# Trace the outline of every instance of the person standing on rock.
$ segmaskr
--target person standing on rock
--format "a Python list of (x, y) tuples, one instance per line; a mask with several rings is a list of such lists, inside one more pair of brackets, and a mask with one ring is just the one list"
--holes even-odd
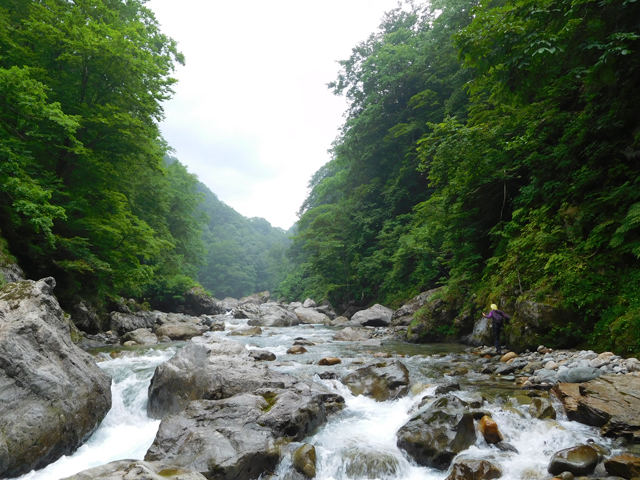
[(509, 320), (511, 317), (501, 310), (499, 310), (496, 304), (491, 304), (491, 311), (487, 314), (482, 313), (485, 318), (492, 318), (492, 327), (494, 338), (494, 343), (497, 353), (501, 355), (500, 336), (505, 320)]

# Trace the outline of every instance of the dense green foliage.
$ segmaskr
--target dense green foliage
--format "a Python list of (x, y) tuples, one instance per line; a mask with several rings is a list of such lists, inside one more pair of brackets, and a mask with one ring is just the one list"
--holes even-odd
[(640, 95), (640, 2), (624, 0), (510, 0), (478, 4), (471, 0), (445, 0), (426, 5), (412, 3), (387, 14), (379, 31), (354, 48), (332, 88), (350, 101), (347, 119), (333, 149), (333, 159), (311, 178), (311, 193), (303, 205), (291, 256), (297, 267), (280, 288), (288, 298), (326, 297), (337, 303), (352, 301), (364, 304), (375, 300), (395, 304), (425, 289), (441, 285), (458, 304), (484, 306), (492, 299), (550, 298), (580, 315), (582, 321), (572, 332), (574, 340), (589, 339), (598, 346), (640, 352), (640, 121), (635, 111)]
[(178, 163), (163, 164), (166, 148), (157, 128), (163, 115), (161, 101), (171, 96), (173, 62), (183, 62), (174, 41), (162, 34), (152, 13), (144, 5), (144, 0), (85, 0), (71, 3), (63, 0), (0, 0), (0, 231), (27, 274), (33, 278), (52, 275), (59, 281), (58, 296), (66, 303), (81, 295), (100, 303), (118, 295), (145, 296), (161, 290), (164, 284), (192, 282), (204, 253), (201, 241), (201, 219), (196, 207), (201, 200), (196, 188), (197, 179)]
[(204, 184), (199, 184), (199, 190), (205, 196), (201, 208), (208, 218), (208, 224), (204, 227), (203, 238), (207, 252), (204, 264), (197, 273), (200, 283), (216, 297), (221, 299), (230, 296), (236, 298), (267, 290), (271, 291), (284, 279), (289, 268), (289, 262), (285, 253), (291, 242), (288, 238), (289, 234), (280, 228), (272, 227), (264, 218), (246, 218), (221, 201)]

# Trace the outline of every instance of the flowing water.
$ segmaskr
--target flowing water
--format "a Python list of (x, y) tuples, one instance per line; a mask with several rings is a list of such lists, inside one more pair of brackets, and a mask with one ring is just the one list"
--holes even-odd
[[(518, 453), (504, 452), (487, 444), (480, 435), (475, 445), (461, 455), (466, 458), (491, 460), (501, 465), (505, 480), (533, 480), (550, 478), (547, 472), (548, 461), (556, 451), (594, 439), (601, 445), (616, 451), (610, 440), (600, 438), (597, 429), (569, 421), (559, 413), (557, 420), (536, 420), (528, 414), (529, 398), (514, 387), (513, 381), (506, 381), (478, 373), (477, 357), (464, 353), (464, 345), (412, 345), (383, 341), (382, 347), (354, 342), (331, 342), (336, 330), (328, 327), (303, 325), (298, 327), (276, 328), (263, 328), (263, 335), (258, 337), (229, 337), (245, 344), (249, 349), (267, 349), (279, 357), (269, 365), (279, 371), (322, 383), (345, 398), (346, 405), (342, 411), (330, 417), (327, 423), (304, 441), (315, 445), (317, 457), (317, 480), (376, 479), (443, 480), (448, 473), (419, 466), (407, 458), (396, 446), (396, 431), (408, 421), (423, 398), (432, 396), (432, 383), (442, 383), (444, 376), (458, 367), (467, 366), (471, 373), (455, 377), (463, 391), (455, 393), (463, 399), (486, 398), (482, 409), (490, 413), (508, 442), (517, 448)], [(146, 418), (147, 388), (155, 367), (172, 356), (179, 345), (168, 348), (145, 350), (143, 354), (112, 359), (105, 354), (100, 366), (112, 375), (113, 408), (89, 441), (73, 455), (62, 459), (42, 470), (24, 475), (21, 479), (56, 480), (94, 466), (125, 458), (142, 458), (153, 440), (160, 422)], [(334, 370), (338, 376), (369, 361), (374, 352), (384, 351), (405, 357), (400, 359), (410, 371), (412, 384), (421, 383), (426, 387), (420, 394), (386, 402), (378, 402), (363, 396), (354, 397), (348, 389), (337, 380), (321, 380), (318, 373)], [(314, 342), (303, 355), (289, 355), (285, 352), (299, 336)], [(286, 478), (291, 468), (291, 458), (286, 454), (276, 472), (279, 478)], [(328, 356), (342, 358), (342, 364), (330, 367), (316, 365), (319, 359)], [(216, 336), (224, 336), (247, 322), (230, 319), (225, 332), (215, 332)]]

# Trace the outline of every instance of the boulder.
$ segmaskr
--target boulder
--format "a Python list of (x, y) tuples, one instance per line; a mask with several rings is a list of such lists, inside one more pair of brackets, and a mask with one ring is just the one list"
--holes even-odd
[(354, 325), (363, 326), (384, 327), (389, 326), (393, 314), (393, 310), (379, 304), (376, 304), (370, 308), (356, 312), (351, 318), (350, 323)]
[(279, 445), (285, 440), (299, 440), (326, 421), (328, 406), (343, 402), (342, 398), (327, 391), (320, 391), (305, 384), (303, 388), (275, 389), (262, 390), (256, 395), (247, 393), (220, 400), (200, 400), (191, 402), (184, 411), (166, 418), (161, 422), (156, 438), (145, 456), (145, 461), (158, 461), (200, 472), (207, 478), (230, 480), (248, 480), (273, 471), (279, 459)]
[(519, 356), (518, 355), (518, 354), (514, 352), (507, 352), (507, 353), (501, 356), (500, 361), (505, 363)]
[(207, 330), (200, 327), (194, 323), (184, 323), (169, 323), (162, 325), (156, 329), (155, 333), (157, 337), (166, 336), (175, 341), (187, 340), (200, 335)]
[(70, 337), (70, 325), (53, 294), (55, 280), (50, 277), (37, 282), (28, 280), (11, 283), (0, 289), (0, 478), (13, 477), (43, 467), (65, 455), (73, 453), (97, 427), (111, 407), (111, 379), (96, 364), (93, 358), (74, 344)]
[(294, 451), (292, 455), (292, 463), (295, 469), (309, 478), (314, 478), (316, 475), (316, 456), (315, 447), (309, 444), (305, 444)]
[(262, 329), (257, 326), (243, 326), (229, 332), (229, 336), (258, 336), (263, 334)]
[(202, 287), (193, 287), (185, 293), (184, 308), (181, 310), (188, 315), (196, 316), (205, 315), (215, 315), (225, 313), (226, 309), (221, 306), (218, 300), (207, 294)]
[(125, 342), (129, 341), (133, 341), (137, 344), (142, 345), (153, 345), (158, 343), (158, 337), (147, 329), (141, 328), (125, 334), (122, 339)]
[(246, 348), (238, 342), (211, 336), (213, 337), (200, 337), (188, 343), (171, 359), (157, 367), (149, 387), (148, 415), (152, 418), (162, 419), (168, 415), (179, 412), (185, 408), (190, 401), (200, 399), (221, 399), (248, 392), (254, 392), (260, 388), (284, 388), (297, 382), (292, 376), (271, 371), (263, 363), (258, 363), (250, 357)]
[(258, 320), (260, 317), (260, 304), (259, 304), (249, 302), (244, 304), (240, 304), (233, 312), (234, 318), (239, 319), (245, 319)]
[(597, 451), (591, 447), (583, 445), (575, 447), (568, 448), (555, 453), (552, 458), (548, 467), (548, 472), (555, 475), (568, 471), (576, 476), (590, 475), (595, 469), (599, 461), (599, 457)]
[(80, 299), (70, 310), (71, 320), (78, 329), (89, 334), (98, 334), (102, 327), (100, 318), (95, 308), (90, 303)]
[(342, 379), (342, 383), (346, 385), (354, 395), (363, 395), (371, 397), (380, 402), (406, 395), (409, 388), (409, 372), (403, 363), (398, 360), (390, 360), (390, 361), (378, 363), (361, 368), (347, 375)]
[(62, 480), (91, 480), (95, 479), (106, 480), (185, 480), (206, 480), (206, 477), (197, 472), (193, 472), (172, 466), (160, 465), (140, 460), (120, 460), (86, 470)]
[(142, 328), (153, 328), (158, 318), (158, 312), (147, 312), (125, 313), (115, 311), (110, 313), (109, 318), (110, 322), (109, 329), (121, 336), (128, 332)]
[(249, 356), (253, 358), (257, 361), (272, 361), (276, 360), (276, 355), (268, 350), (257, 349), (255, 350), (250, 350), (249, 352)]
[(492, 324), (491, 320), (483, 317), (475, 321), (472, 332), (468, 335), (462, 338), (462, 343), (474, 346), (489, 345), (493, 344), (493, 339)]
[(397, 445), (420, 465), (443, 470), (447, 469), (456, 455), (467, 449), (476, 442), (476, 434), (472, 415), (461, 400), (453, 396), (444, 396), (423, 409), (406, 423), (397, 433)]
[(495, 444), (501, 442), (504, 438), (498, 427), (497, 423), (490, 417), (485, 414), (480, 420), (478, 424), (478, 429), (481, 434), (484, 438), (487, 443), (491, 444)]
[(316, 302), (310, 298), (308, 298), (302, 303), (302, 307), (307, 308), (312, 308), (316, 307)]
[(542, 419), (556, 419), (556, 412), (551, 403), (548, 399), (544, 398), (533, 398), (529, 406), (529, 413), (533, 418)]
[(329, 323), (330, 321), (329, 317), (323, 313), (322, 313), (310, 308), (299, 307), (294, 310), (295, 314), (299, 320), (300, 323), (307, 324), (322, 324)]
[(349, 322), (349, 318), (343, 316), (339, 316), (335, 318), (329, 323), (329, 326), (340, 326), (345, 324)]
[(392, 319), (397, 319), (403, 317), (412, 316), (418, 310), (426, 305), (429, 301), (431, 296), (439, 290), (437, 289), (433, 289), (428, 291), (421, 293), (403, 305), (397, 310), (393, 312)]
[(19, 281), (25, 280), (24, 273), (18, 264), (10, 261), (8, 262), (0, 262), (0, 273), (4, 278), (6, 283), (11, 283)]
[(231, 297), (227, 297), (225, 298), (219, 302), (220, 307), (226, 312), (230, 311), (238, 307), (238, 303), (239, 303), (237, 299)]
[(329, 366), (336, 365), (342, 363), (341, 359), (333, 357), (326, 357), (321, 359), (318, 363), (318, 365), (325, 366)]
[(398, 474), (402, 472), (399, 462), (397, 457), (387, 452), (369, 448), (365, 446), (351, 446), (340, 451), (345, 473), (345, 477), (349, 479), (380, 479), (399, 478)]
[(615, 456), (605, 461), (604, 464), (606, 470), (609, 475), (616, 476), (628, 479), (640, 477), (640, 457), (629, 454), (623, 454), (621, 455)]
[(291, 354), (295, 355), (307, 353), (308, 351), (303, 346), (299, 345), (295, 345), (291, 347), (286, 351), (287, 354)]
[(603, 372), (599, 369), (584, 366), (586, 367), (580, 367), (570, 368), (562, 371), (558, 373), (558, 382), (565, 383), (584, 383), (599, 377)]
[(635, 443), (640, 443), (640, 404), (637, 400), (640, 396), (640, 377), (633, 375), (606, 375), (582, 384), (568, 383), (560, 383), (553, 388), (553, 392), (561, 401), (569, 419), (590, 425), (600, 427), (602, 435), (608, 437), (623, 437)]
[(259, 305), (258, 309), (258, 314), (257, 318), (248, 320), (248, 325), (273, 326), (294, 326), (300, 324), (298, 316), (283, 307), (273, 303), (267, 303)]
[(325, 300), (319, 305), (315, 307), (315, 310), (320, 313), (325, 314), (330, 320), (334, 320), (337, 316), (336, 313), (329, 302)]
[(492, 462), (485, 460), (462, 459), (455, 462), (452, 467), (449, 475), (445, 480), (490, 480), (499, 478), (502, 476), (502, 472), (500, 468)]
[(338, 341), (362, 341), (370, 339), (372, 337), (372, 333), (368, 330), (360, 328), (355, 328), (347, 327), (342, 330), (338, 332), (333, 336), (333, 340)]
[(265, 292), (256, 293), (246, 297), (242, 297), (238, 302), (238, 307), (244, 306), (248, 304), (252, 304), (257, 306), (267, 302), (270, 300), (270, 292), (264, 291)]
[(441, 288), (432, 291), (427, 301), (417, 313), (413, 321), (407, 330), (406, 335), (406, 340), (413, 343), (429, 343), (446, 341), (452, 337), (446, 333), (454, 324), (456, 310), (455, 306), (441, 298), (437, 298), (436, 294), (441, 292)]

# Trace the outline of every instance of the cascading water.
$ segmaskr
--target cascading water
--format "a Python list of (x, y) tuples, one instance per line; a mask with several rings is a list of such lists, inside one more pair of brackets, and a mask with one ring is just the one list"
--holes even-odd
[(65, 456), (43, 469), (23, 475), (19, 480), (57, 480), (87, 469), (116, 460), (129, 458), (141, 459), (155, 437), (160, 421), (149, 419), (146, 414), (147, 394), (149, 383), (157, 365), (161, 364), (175, 354), (175, 349), (169, 348), (161, 350), (149, 350), (138, 356), (123, 356), (114, 360), (105, 355), (99, 366), (112, 376), (112, 408), (90, 439), (71, 456)]
[[(355, 396), (338, 380), (321, 380), (317, 374), (330, 370), (339, 376), (362, 365), (371, 358), (372, 349), (408, 355), (400, 359), (410, 371), (413, 384), (441, 383), (445, 373), (463, 365), (473, 365), (475, 358), (464, 353), (464, 347), (457, 345), (413, 345), (385, 343), (382, 347), (358, 342), (331, 342), (335, 329), (319, 326), (299, 326), (283, 328), (263, 328), (263, 335), (255, 337), (234, 336), (230, 338), (243, 342), (249, 349), (262, 348), (272, 351), (279, 359), (270, 366), (279, 371), (322, 383), (345, 398), (346, 405), (343, 411), (331, 416), (326, 424), (304, 441), (316, 446), (318, 480), (394, 479), (431, 480), (447, 478), (446, 472), (418, 466), (406, 457), (396, 444), (396, 432), (412, 417), (423, 398), (432, 398), (434, 387), (427, 387), (420, 394), (386, 402), (378, 402), (363, 396)], [(530, 417), (525, 396), (515, 394), (513, 383), (472, 372), (459, 378), (462, 390), (455, 393), (462, 397), (484, 397), (488, 399), (482, 406), (496, 421), (509, 443), (517, 449), (518, 453), (501, 451), (487, 443), (479, 435), (476, 444), (462, 454), (465, 458), (491, 460), (500, 465), (505, 480), (535, 480), (548, 478), (547, 467), (550, 458), (556, 451), (595, 439), (602, 445), (612, 448), (611, 441), (599, 437), (597, 429), (567, 420), (560, 415), (557, 420), (540, 420)], [(90, 440), (73, 455), (62, 459), (42, 470), (25, 475), (20, 479), (57, 480), (94, 466), (125, 458), (141, 459), (152, 442), (160, 423), (146, 417), (147, 386), (156, 366), (170, 358), (176, 348), (147, 350), (143, 355), (110, 359), (99, 364), (113, 376), (113, 408)], [(286, 350), (300, 336), (314, 343), (305, 355), (287, 355)], [(286, 480), (291, 470), (291, 457), (286, 454), (275, 472), (279, 478)], [(331, 367), (318, 366), (318, 360), (327, 356), (342, 358), (342, 364)], [(224, 336), (247, 323), (230, 319), (226, 331), (214, 334)]]

